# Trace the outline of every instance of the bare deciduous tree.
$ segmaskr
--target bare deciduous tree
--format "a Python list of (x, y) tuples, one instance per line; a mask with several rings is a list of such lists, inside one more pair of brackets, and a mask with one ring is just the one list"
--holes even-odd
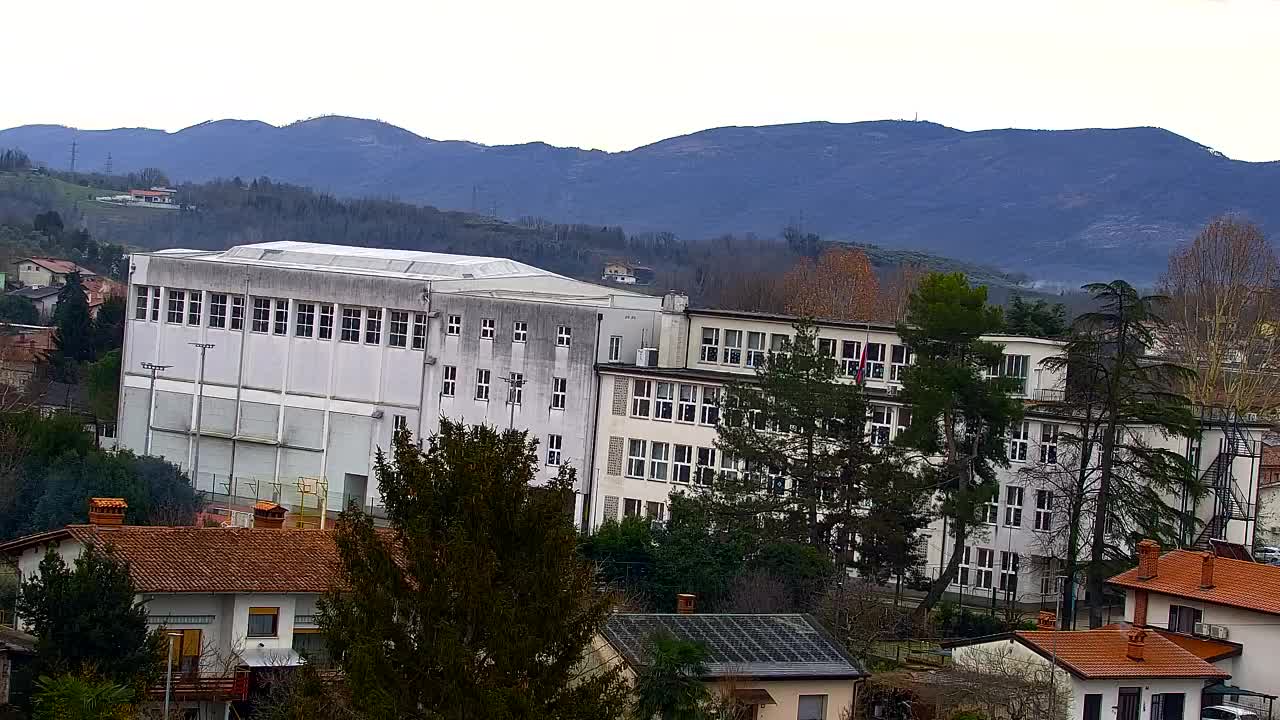
[(875, 319), (878, 313), (877, 305), (880, 297), (879, 284), (865, 253), (851, 248), (833, 247), (822, 252), (816, 262), (804, 257), (782, 278), (787, 297), (787, 312), (804, 317), (861, 320)]

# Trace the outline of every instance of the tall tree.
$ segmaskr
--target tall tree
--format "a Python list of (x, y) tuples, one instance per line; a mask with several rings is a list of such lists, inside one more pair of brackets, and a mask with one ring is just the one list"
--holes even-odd
[(509, 717), (550, 718), (618, 718), (626, 711), (626, 692), (616, 672), (582, 673), (583, 655), (605, 622), (610, 601), (595, 591), (592, 568), (576, 552), (576, 535), (565, 506), (572, 496), (573, 473), (567, 469), (545, 489), (531, 489), (539, 465), (535, 446), (522, 431), (499, 432), (488, 426), (470, 427), (444, 420), (439, 434), (420, 451), (405, 431), (396, 435), (391, 459), (379, 453), (375, 467), (391, 527), (384, 531), (354, 505), (342, 515), (334, 533), (340, 561), (338, 587), (321, 598), (320, 625), (345, 676), (356, 712), (369, 719)]
[(94, 360), (94, 346), (93, 325), (87, 295), (78, 272), (68, 273), (66, 282), (59, 292), (53, 315), (53, 322), (56, 328), (54, 339), (59, 362), (72, 365)]
[(123, 345), (126, 310), (127, 306), (123, 297), (113, 295), (107, 297), (99, 307), (96, 316), (92, 317), (93, 335), (93, 349), (94, 357), (100, 357), (103, 353), (121, 349)]
[(964, 273), (934, 273), (926, 276), (910, 299), (906, 322), (898, 327), (899, 336), (915, 355), (916, 363), (904, 370), (902, 399), (912, 406), (911, 424), (897, 441), (915, 453), (923, 477), (939, 490), (941, 514), (946, 518), (953, 543), (950, 556), (915, 611), (921, 617), (938, 602), (956, 575), (971, 526), (978, 521), (978, 513), (1000, 488), (994, 468), (1009, 465), (1003, 439), (1010, 425), (1021, 418), (1021, 404), (1010, 396), (1016, 391), (1017, 381), (998, 374), (988, 375), (988, 369), (1002, 367), (1003, 346), (982, 339), (982, 335), (999, 331), (1003, 324), (1001, 309), (987, 304), (986, 286), (970, 287)]
[(99, 423), (112, 423), (116, 421), (121, 373), (121, 350), (117, 349), (102, 354), (99, 359), (88, 366), (86, 375), (87, 395), (89, 408)]
[(1255, 411), (1270, 412), (1280, 406), (1280, 307), (1275, 300), (1280, 288), (1280, 262), (1272, 245), (1255, 224), (1231, 217), (1221, 217), (1208, 224), (1189, 245), (1172, 253), (1160, 290), (1169, 298), (1167, 312), (1169, 323), (1158, 339), (1173, 360), (1198, 372), (1183, 385), (1184, 392), (1195, 404), (1225, 408), (1235, 413)]
[(84, 677), (92, 676), (132, 689), (137, 696), (161, 675), (163, 666), (163, 635), (157, 630), (148, 630), (146, 604), (139, 601), (126, 564), (107, 552), (89, 548), (68, 568), (57, 553), (50, 551), (40, 563), (38, 575), (23, 583), (16, 610), (29, 626), (36, 639), (35, 674), (53, 676), (68, 674)]
[(865, 320), (875, 319), (879, 314), (880, 292), (878, 281), (865, 252), (847, 247), (833, 246), (823, 251), (816, 261), (804, 256), (784, 277), (783, 284), (788, 297), (787, 310), (791, 314), (807, 317)]
[(650, 638), (643, 666), (637, 672), (635, 691), (636, 699), (632, 714), (634, 720), (705, 720), (703, 707), (711, 698), (701, 679), (706, 673), (705, 663), (707, 652), (704, 646), (677, 638), (669, 634), (658, 634)]
[(39, 312), (33, 303), (26, 298), (14, 295), (7, 295), (0, 298), (0, 322), (30, 325), (39, 324)]
[(1077, 317), (1063, 357), (1050, 363), (1065, 366), (1069, 374), (1066, 406), (1079, 416), (1083, 441), (1078, 460), (1082, 486), (1091, 466), (1094, 449), (1098, 453), (1086, 582), (1090, 597), (1090, 626), (1099, 628), (1103, 622), (1104, 584), (1113, 560), (1129, 555), (1135, 532), (1153, 533), (1165, 538), (1182, 536), (1191, 518), (1166, 504), (1165, 495), (1184, 494), (1192, 506), (1205, 493), (1186, 458), (1150, 442), (1150, 432), (1190, 438), (1197, 429), (1188, 399), (1178, 391), (1195, 373), (1177, 364), (1148, 357), (1145, 350), (1155, 346), (1166, 326), (1160, 307), (1167, 301), (1162, 296), (1143, 296), (1124, 280), (1086, 285), (1098, 308)]
[(1004, 332), (1008, 334), (1050, 338), (1057, 338), (1065, 335), (1068, 329), (1065, 306), (1061, 303), (1049, 304), (1045, 299), (1038, 299), (1034, 302), (1028, 302), (1019, 295), (1013, 294), (1008, 310), (1005, 315)]

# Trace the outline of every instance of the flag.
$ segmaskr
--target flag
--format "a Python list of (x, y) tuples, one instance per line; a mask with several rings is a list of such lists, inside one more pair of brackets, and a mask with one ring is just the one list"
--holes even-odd
[(861, 384), (865, 381), (865, 373), (867, 358), (867, 343), (864, 342), (861, 349), (861, 353), (856, 375), (856, 383)]

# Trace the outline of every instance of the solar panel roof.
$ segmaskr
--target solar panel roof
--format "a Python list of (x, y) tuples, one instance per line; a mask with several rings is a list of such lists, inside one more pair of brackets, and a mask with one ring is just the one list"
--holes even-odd
[(665, 632), (683, 640), (698, 642), (707, 649), (706, 677), (781, 678), (819, 677), (834, 678), (856, 678), (867, 674), (811, 616), (797, 614), (642, 614), (621, 613), (611, 616), (604, 630), (605, 639), (633, 666), (644, 666), (651, 640), (657, 634)]

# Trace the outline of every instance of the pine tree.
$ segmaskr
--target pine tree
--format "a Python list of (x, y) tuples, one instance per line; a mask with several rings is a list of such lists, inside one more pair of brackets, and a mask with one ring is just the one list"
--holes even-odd
[(615, 671), (584, 672), (584, 655), (605, 621), (610, 602), (595, 591), (592, 569), (576, 552), (576, 535), (565, 507), (572, 494), (573, 474), (567, 469), (545, 489), (531, 488), (538, 465), (535, 446), (524, 433), (442, 421), (441, 431), (420, 451), (405, 431), (397, 434), (390, 459), (379, 452), (375, 468), (391, 528), (375, 530), (372, 519), (354, 506), (343, 514), (334, 533), (340, 560), (340, 588), (325, 595), (320, 603), (320, 625), (345, 676), (356, 712), (370, 720), (496, 718), (620, 718), (626, 710), (626, 693)]
[(912, 406), (911, 424), (899, 438), (900, 445), (917, 453), (922, 477), (937, 488), (941, 498), (940, 512), (947, 520), (952, 539), (951, 554), (916, 611), (920, 617), (936, 604), (956, 575), (970, 527), (978, 521), (981, 509), (1000, 489), (994, 468), (1008, 466), (1003, 437), (1011, 424), (1021, 418), (1021, 404), (1010, 396), (1016, 389), (1014, 380), (985, 372), (1001, 363), (1004, 346), (981, 339), (984, 334), (999, 332), (1002, 325), (1001, 309), (987, 304), (986, 286), (970, 287), (963, 273), (934, 273), (925, 277), (909, 299), (907, 321), (897, 329), (902, 340), (912, 351), (917, 362), (904, 370), (902, 399)]
[(58, 358), (61, 363), (76, 364), (94, 360), (94, 333), (87, 295), (78, 272), (68, 273), (66, 282), (59, 292), (53, 315), (53, 321), (56, 328), (54, 341)]

